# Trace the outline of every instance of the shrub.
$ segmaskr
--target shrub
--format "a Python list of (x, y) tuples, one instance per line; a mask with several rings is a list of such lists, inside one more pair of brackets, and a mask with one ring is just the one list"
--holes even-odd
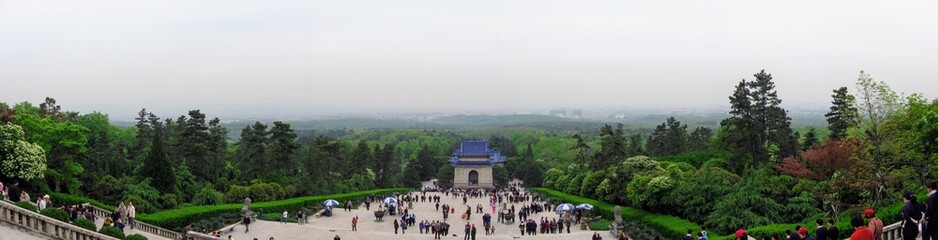
[(76, 219), (76, 220), (72, 222), (72, 224), (82, 228), (87, 229), (91, 231), (97, 231), (97, 228), (95, 223), (89, 220), (85, 219)]
[[(282, 212), (278, 213), (266, 213), (261, 216), (261, 220), (271, 221), (275, 221), (279, 222), (282, 216)], [(288, 222), (297, 222), (297, 218), (296, 217), (295, 212), (291, 212), (288, 217)]]
[(19, 207), (26, 209), (33, 212), (37, 212), (37, 207), (28, 202), (17, 202), (13, 204)]
[(111, 226), (103, 226), (99, 231), (99, 233), (109, 236), (114, 237), (120, 239), (122, 239), (126, 236), (124, 234), (119, 228)]
[(97, 207), (110, 210), (116, 209), (116, 206), (108, 205), (103, 203), (86, 197), (74, 195), (59, 193), (49, 193), (51, 199), (55, 202), (60, 203), (63, 205), (73, 205), (89, 203), (90, 204)]
[(206, 186), (201, 189), (201, 191), (194, 196), (192, 203), (198, 205), (215, 205), (224, 203), (223, 199), (222, 194), (215, 190), (211, 184), (207, 184)]
[(606, 219), (600, 219), (600, 220), (593, 222), (589, 224), (589, 229), (592, 230), (609, 230), (609, 226), (611, 223), (611, 221)]
[(129, 235), (123, 240), (148, 240), (148, 238), (144, 236), (137, 234), (131, 234), (133, 235)]
[(68, 223), (69, 221), (69, 217), (68, 213), (67, 213), (61, 209), (57, 208), (53, 208), (49, 207), (51, 208), (46, 208), (41, 211), (40, 214)]
[[(239, 203), (227, 204), (205, 206), (196, 206), (186, 207), (149, 214), (137, 214), (137, 220), (145, 222), (169, 229), (175, 229), (199, 220), (209, 218), (225, 213), (239, 213), (244, 204)], [(251, 207), (253, 211), (257, 212), (259, 208), (264, 208), (264, 212), (281, 212), (285, 210), (295, 211), (304, 207), (319, 206), (324, 201), (328, 199), (335, 199), (341, 202), (354, 199), (361, 198), (371, 195), (380, 195), (395, 192), (404, 192), (412, 190), (408, 188), (394, 188), (392, 189), (381, 189), (366, 191), (330, 195), (310, 196), (267, 202), (254, 202)]]

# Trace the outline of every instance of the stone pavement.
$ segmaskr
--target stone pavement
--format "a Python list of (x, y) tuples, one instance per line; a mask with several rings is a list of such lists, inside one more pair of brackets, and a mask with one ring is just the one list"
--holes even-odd
[(0, 240), (35, 240), (52, 239), (48, 237), (44, 237), (37, 235), (30, 234), (29, 231), (23, 231), (19, 229), (16, 226), (0, 223)]
[[(258, 221), (251, 224), (249, 233), (244, 233), (244, 226), (239, 224), (233, 232), (223, 234), (222, 239), (228, 239), (228, 235), (237, 240), (251, 240), (256, 239), (267, 240), (271, 237), (278, 239), (296, 239), (329, 240), (338, 235), (344, 240), (353, 239), (433, 239), (433, 234), (420, 234), (418, 225), (408, 228), (406, 233), (394, 235), (393, 223), (395, 217), (399, 219), (400, 215), (394, 216), (385, 216), (383, 222), (375, 222), (373, 211), (367, 211), (362, 205), (350, 212), (339, 208), (335, 209), (332, 217), (309, 218), (309, 223), (302, 225), (295, 223), (283, 223), (267, 221)], [(475, 214), (475, 205), (482, 204), (488, 213), (492, 210), (488, 202), (488, 198), (468, 198), (468, 205), (473, 207), (473, 213), (469, 222), (476, 225), (477, 231), (476, 239), (590, 239), (594, 231), (580, 230), (579, 225), (571, 226), (571, 234), (539, 234), (535, 236), (521, 236), (517, 222), (513, 224), (498, 223), (493, 216), (492, 225), (496, 228), (495, 235), (485, 235), (482, 223), (482, 214)], [(462, 205), (462, 198), (457, 199), (440, 193), (427, 192), (427, 196), (441, 195), (441, 204), (448, 204), (456, 209), (457, 214), (450, 215), (447, 222), (451, 224), (450, 235), (442, 239), (464, 239), (464, 226), (467, 221), (460, 219), (461, 212), (465, 211), (466, 205)], [(428, 202), (415, 202), (410, 212), (416, 214), (417, 221), (428, 220), (442, 220), (442, 213), (435, 210), (434, 203)], [(543, 216), (553, 218), (558, 217), (552, 210), (528, 217), (532, 219), (538, 219)], [(351, 232), (351, 220), (356, 214), (359, 218), (358, 231)], [(607, 231), (598, 231), (606, 240), (611, 238)], [(520, 209), (521, 205), (515, 204), (516, 209)]]
[[(125, 235), (139, 234), (145, 236), (149, 240), (168, 240), (170, 239), (166, 238), (153, 234), (141, 231), (135, 230), (137, 229), (131, 229), (128, 225), (124, 230)], [(95, 223), (98, 229), (100, 230), (103, 224), (103, 217), (99, 215), (96, 219)]]

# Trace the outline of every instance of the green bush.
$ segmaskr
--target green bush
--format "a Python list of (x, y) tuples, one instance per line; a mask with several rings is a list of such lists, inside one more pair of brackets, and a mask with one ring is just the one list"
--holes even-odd
[(126, 236), (124, 234), (119, 228), (111, 226), (103, 226), (99, 231), (99, 233), (109, 236), (114, 237), (120, 239), (122, 239)]
[(589, 229), (592, 230), (601, 230), (606, 231), (604, 230), (609, 230), (609, 226), (611, 223), (611, 221), (606, 219), (600, 219), (600, 220), (593, 222), (589, 224)]
[[(200, 219), (208, 218), (225, 213), (238, 213), (244, 204), (236, 203), (234, 204), (226, 204), (206, 206), (193, 206), (158, 212), (151, 214), (137, 214), (137, 220), (169, 229), (175, 229), (186, 225), (192, 222), (196, 222)], [(306, 207), (319, 206), (324, 201), (328, 199), (335, 199), (341, 202), (354, 199), (366, 197), (369, 195), (380, 195), (395, 192), (406, 192), (412, 190), (408, 188), (396, 188), (392, 189), (381, 189), (349, 193), (315, 196), (310, 196), (267, 202), (256, 202), (252, 204), (252, 210), (256, 212), (260, 208), (264, 208), (264, 212), (281, 212), (284, 210), (294, 211)]]
[(40, 214), (56, 219), (60, 221), (68, 223), (69, 221), (69, 215), (64, 210), (57, 208), (53, 208), (49, 207), (51, 208), (46, 208), (41, 211)]
[[(282, 212), (280, 213), (266, 213), (262, 215), (260, 219), (262, 220), (279, 222), (282, 216)], [(288, 217), (288, 222), (292, 222), (293, 223), (297, 222), (297, 219), (294, 212), (291, 212)]]
[(91, 231), (97, 231), (97, 228), (95, 223), (89, 220), (85, 219), (76, 219), (76, 220), (72, 222), (72, 224), (82, 228), (87, 229)]
[(19, 207), (26, 209), (33, 212), (37, 212), (37, 207), (28, 202), (17, 202), (13, 204)]
[(131, 234), (133, 235), (129, 235), (123, 240), (148, 240), (148, 238), (144, 236), (137, 234)]
[(86, 197), (74, 195), (59, 193), (48, 193), (53, 201), (62, 205), (72, 205), (83, 204), (88, 203), (94, 206), (105, 209), (110, 210), (116, 209), (115, 206), (105, 204), (100, 202)]

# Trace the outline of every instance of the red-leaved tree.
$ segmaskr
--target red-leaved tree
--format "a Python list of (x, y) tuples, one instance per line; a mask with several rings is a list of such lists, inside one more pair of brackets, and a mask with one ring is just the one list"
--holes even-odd
[(849, 168), (853, 165), (851, 147), (857, 142), (850, 140), (831, 140), (821, 144), (815, 144), (812, 149), (803, 153), (801, 159), (790, 157), (783, 159), (782, 163), (777, 164), (773, 167), (779, 172), (801, 178), (817, 180), (823, 180), (830, 179), (836, 171)]

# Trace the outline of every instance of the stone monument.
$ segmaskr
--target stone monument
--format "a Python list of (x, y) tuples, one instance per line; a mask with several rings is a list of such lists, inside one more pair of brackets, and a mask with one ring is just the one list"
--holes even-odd
[(624, 231), (624, 226), (623, 221), (621, 215), (621, 207), (617, 205), (614, 209), (614, 220), (610, 225), (609, 230), (610, 228), (610, 233), (617, 238), (619, 238), (621, 233)]
[(245, 198), (244, 203), (244, 205), (241, 210), (242, 216), (247, 217), (254, 217), (253, 213), (250, 208), (250, 205), (252, 201), (250, 198)]

